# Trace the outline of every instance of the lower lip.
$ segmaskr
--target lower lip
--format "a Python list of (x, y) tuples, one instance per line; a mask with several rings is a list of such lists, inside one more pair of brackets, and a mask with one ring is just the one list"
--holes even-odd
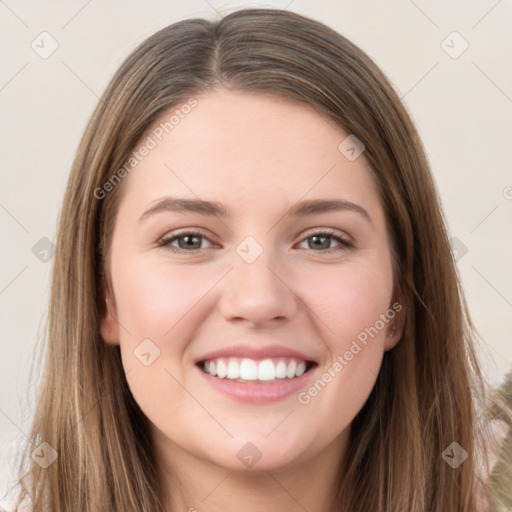
[(279, 401), (301, 390), (314, 372), (317, 366), (314, 366), (302, 375), (291, 379), (285, 379), (260, 383), (242, 383), (225, 378), (222, 379), (211, 375), (196, 367), (208, 384), (221, 393), (238, 401), (249, 403), (266, 403)]

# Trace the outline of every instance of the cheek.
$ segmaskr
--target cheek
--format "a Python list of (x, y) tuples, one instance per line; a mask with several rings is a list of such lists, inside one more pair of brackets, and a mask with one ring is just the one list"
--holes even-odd
[(326, 267), (321, 280), (322, 285), (315, 288), (315, 292), (309, 294), (310, 306), (321, 320), (318, 324), (324, 334), (323, 338), (329, 354), (329, 359), (319, 373), (317, 381), (299, 396), (299, 402), (307, 406), (315, 407), (320, 415), (325, 415), (325, 420), (339, 428), (346, 426), (357, 414), (367, 399), (376, 381), (383, 355), (383, 345), (388, 331), (389, 323), (395, 314), (391, 307), (393, 284), (391, 264), (382, 258), (381, 262), (359, 262), (353, 265), (340, 266), (334, 269)]
[(133, 262), (119, 261), (118, 265), (113, 266), (112, 277), (116, 300), (118, 320), (123, 327), (120, 331), (120, 346), (123, 364), (129, 387), (138, 405), (147, 416), (161, 425), (171, 425), (180, 411), (187, 410), (189, 417), (196, 413), (200, 418), (200, 411), (190, 411), (190, 397), (180, 384), (185, 381), (187, 368), (183, 363), (183, 355), (200, 321), (198, 317), (201, 313), (200, 300), (218, 280), (218, 273), (196, 267), (172, 265), (166, 262), (158, 262), (134, 258)]
[(381, 314), (385, 314), (390, 305), (393, 290), (391, 265), (383, 259), (379, 264), (365, 263), (325, 266), (321, 271), (315, 270), (314, 274), (301, 273), (300, 280), (303, 297), (307, 302), (308, 307), (314, 312), (319, 322), (319, 326), (326, 334), (327, 338), (332, 340), (332, 344), (342, 349), (348, 341), (356, 338), (359, 334), (375, 324)]
[(164, 262), (144, 261), (140, 260), (137, 265), (137, 260), (132, 264), (124, 268), (120, 265), (113, 274), (114, 287), (116, 296), (118, 320), (126, 322), (126, 328), (133, 336), (155, 338), (159, 343), (170, 337), (179, 340), (171, 334), (179, 326), (187, 322), (181, 322), (186, 316), (200, 301), (204, 295), (214, 284), (218, 278), (216, 274), (206, 270), (184, 266), (170, 265)]

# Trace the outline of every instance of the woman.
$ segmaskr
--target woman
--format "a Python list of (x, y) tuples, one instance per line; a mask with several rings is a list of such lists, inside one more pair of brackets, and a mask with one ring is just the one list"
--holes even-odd
[(475, 336), (460, 289), (436, 190), (417, 132), (386, 77), (362, 51), (323, 24), (283, 10), (248, 9), (232, 13), (218, 22), (193, 19), (177, 23), (154, 34), (127, 58), (109, 85), (89, 123), (75, 159), (61, 213), (52, 280), (47, 358), (43, 383), (23, 470), (21, 499), (29, 497), (33, 510), (70, 511), (244, 510), (375, 511), (491, 511), (492, 499), (486, 485), (484, 387), (473, 345)]

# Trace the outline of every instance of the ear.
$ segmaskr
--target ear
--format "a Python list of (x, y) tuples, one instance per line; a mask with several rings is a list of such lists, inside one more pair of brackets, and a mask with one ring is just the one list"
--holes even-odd
[(107, 289), (104, 293), (105, 306), (100, 320), (100, 332), (103, 339), (107, 344), (115, 345), (119, 345), (119, 326), (115, 309), (108, 290)]
[(386, 328), (387, 332), (383, 350), (387, 351), (395, 347), (401, 339), (405, 324), (406, 313), (404, 295), (401, 287), (397, 286), (388, 310), (388, 317), (392, 316)]

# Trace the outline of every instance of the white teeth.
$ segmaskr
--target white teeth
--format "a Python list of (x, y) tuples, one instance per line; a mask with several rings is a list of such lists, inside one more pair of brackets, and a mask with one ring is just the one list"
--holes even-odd
[(225, 364), (222, 360), (218, 360), (216, 366), (217, 372), (217, 376), (220, 378), (225, 378), (227, 375), (227, 369)]
[(275, 376), (275, 372), (274, 365), (271, 359), (268, 359), (261, 361), (258, 367), (258, 379), (267, 381), (274, 380)]
[(236, 361), (231, 361), (228, 363), (227, 372), (227, 378), (230, 379), (236, 379), (240, 377), (240, 368)]
[(304, 362), (300, 362), (297, 367), (296, 371), (296, 375), (297, 377), (302, 375), (305, 372), (306, 366)]
[(284, 361), (279, 361), (275, 368), (275, 377), (278, 378), (286, 378), (287, 374), (287, 367)]
[(293, 359), (288, 366), (287, 369), (287, 378), (292, 378), (296, 375), (295, 374), (297, 366), (296, 362)]
[(284, 358), (266, 359), (257, 361), (247, 358), (217, 358), (203, 363), (203, 370), (213, 376), (235, 380), (240, 379), (244, 381), (272, 381), (276, 379), (291, 379), (303, 375), (306, 370), (306, 362), (290, 358)]
[(240, 377), (244, 380), (258, 380), (258, 367), (256, 362), (250, 359), (242, 359), (240, 366)]

